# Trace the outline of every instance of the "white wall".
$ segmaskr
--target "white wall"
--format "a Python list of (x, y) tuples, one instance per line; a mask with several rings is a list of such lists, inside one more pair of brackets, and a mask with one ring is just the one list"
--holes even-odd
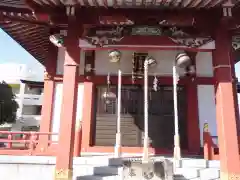
[(199, 119), (199, 124), (201, 141), (201, 145), (203, 145), (203, 131), (204, 123), (208, 123), (209, 127), (209, 132), (210, 132), (212, 136), (217, 136), (216, 116), (216, 111), (215, 96), (215, 92), (214, 85), (198, 85), (197, 89), (198, 93), (198, 101)]
[[(176, 51), (162, 51), (150, 50), (149, 52), (148, 50), (149, 57), (150, 56), (154, 57), (157, 61), (157, 66), (154, 67), (149, 69), (149, 73), (155, 73), (156, 75), (167, 76), (171, 76), (172, 74), (172, 67), (174, 59), (178, 52)], [(95, 58), (96, 56), (95, 66), (96, 70), (96, 74), (102, 75), (106, 75), (107, 73), (116, 74), (119, 67), (118, 63), (111, 63), (109, 62), (108, 51), (104, 50), (100, 50), (102, 51), (96, 51)], [(122, 59), (121, 57), (120, 67), (123, 72), (123, 74), (125, 73), (129, 75), (132, 73), (132, 58), (134, 51), (121, 51), (122, 53)], [(183, 75), (183, 70), (182, 73)]]
[(212, 52), (199, 52), (198, 54), (197, 52), (196, 59), (196, 72), (197, 76), (208, 77), (213, 77), (213, 71), (212, 56)]
[[(63, 48), (59, 48), (58, 51), (58, 56), (57, 65), (56, 74), (58, 75), (62, 75), (64, 70), (64, 63), (65, 53), (65, 49)], [(84, 70), (84, 51), (79, 48), (80, 52), (80, 59), (79, 74), (83, 74)]]
[[(150, 56), (153, 56), (158, 62), (157, 66), (149, 70), (151, 73), (155, 73), (160, 76), (172, 76), (172, 67), (176, 54), (180, 51), (168, 50), (149, 50), (148, 52)], [(97, 50), (95, 54), (95, 73), (101, 75), (106, 75), (108, 72), (112, 74), (117, 74), (118, 65), (114, 63), (109, 63), (108, 50)], [(198, 52), (196, 59), (196, 66), (197, 76), (213, 77), (212, 58), (212, 52)], [(132, 74), (132, 56), (134, 51), (130, 51), (124, 50), (122, 53), (122, 57), (121, 61), (120, 66), (124, 74)], [(63, 75), (64, 60), (65, 52), (64, 48), (59, 48), (58, 56), (57, 69), (57, 74)], [(85, 51), (81, 50), (80, 59), (80, 70), (79, 74), (83, 74), (84, 70), (84, 52)], [(180, 74), (183, 74), (183, 71), (180, 70)]]
[(56, 72), (56, 74), (63, 74), (64, 60), (65, 56), (65, 52), (64, 48), (58, 48), (58, 54), (57, 65), (56, 69), (57, 67)]
[[(56, 83), (55, 86), (55, 90), (53, 107), (52, 124), (52, 132), (55, 133), (59, 133), (60, 123), (61, 107), (62, 103), (63, 89), (63, 84), (61, 83)], [(77, 103), (76, 120), (77, 121), (81, 121), (82, 119), (82, 109), (83, 99), (84, 87), (83, 83), (79, 83), (78, 88)], [(52, 139), (55, 141), (59, 140), (58, 139), (58, 136), (54, 136)]]

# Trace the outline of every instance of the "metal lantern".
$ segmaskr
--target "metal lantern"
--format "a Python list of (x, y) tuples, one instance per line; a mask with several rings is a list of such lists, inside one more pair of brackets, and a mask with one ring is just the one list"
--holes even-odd
[(175, 61), (176, 66), (181, 68), (185, 68), (191, 65), (191, 59), (187, 53), (185, 52), (181, 53), (180, 53), (176, 56)]
[(102, 95), (102, 96), (105, 100), (106, 105), (107, 104), (109, 104), (113, 101), (117, 99), (115, 98), (117, 98), (115, 93), (108, 91), (109, 92), (104, 92)]
[(52, 43), (57, 47), (63, 47), (64, 42), (63, 39), (62, 35), (58, 34), (52, 34), (54, 35), (50, 35), (49, 38), (50, 42)]
[(106, 91), (102, 94), (102, 96), (104, 99), (106, 104), (110, 104), (111, 102), (117, 98), (116, 94), (112, 92), (111, 93), (110, 83), (111, 85), (110, 77), (110, 73), (108, 73), (107, 78), (107, 87)]
[(121, 57), (121, 52), (117, 50), (113, 50), (109, 52), (110, 62), (111, 62), (115, 63), (120, 61)]
[(188, 73), (191, 74), (195, 74), (196, 70), (195, 71), (195, 66), (194, 65), (190, 65), (188, 69)]

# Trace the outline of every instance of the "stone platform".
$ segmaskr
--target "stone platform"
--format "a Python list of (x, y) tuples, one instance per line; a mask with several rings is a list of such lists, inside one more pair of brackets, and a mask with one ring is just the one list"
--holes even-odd
[[(55, 157), (31, 156), (0, 156), (0, 168), (1, 180), (53, 180), (54, 175), (54, 171), (56, 159)], [(123, 164), (123, 159), (119, 158), (114, 158), (110, 156), (87, 156), (85, 157), (79, 157), (75, 158), (73, 163), (74, 169), (74, 176), (73, 180), (122, 180)], [(216, 180), (220, 179), (220, 161), (207, 161), (203, 159), (193, 158), (184, 158), (177, 163), (177, 167), (174, 173), (174, 180)], [(158, 156), (152, 157), (155, 161), (160, 161), (163, 157)], [(167, 158), (171, 161), (173, 159)]]

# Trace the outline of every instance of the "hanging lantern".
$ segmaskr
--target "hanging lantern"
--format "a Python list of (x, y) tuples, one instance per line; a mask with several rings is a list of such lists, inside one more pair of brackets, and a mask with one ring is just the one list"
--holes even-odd
[(107, 80), (107, 87), (106, 91), (102, 94), (102, 96), (104, 99), (106, 104), (110, 104), (111, 102), (112, 101), (116, 99), (117, 98), (115, 93), (111, 92), (111, 88), (110, 87), (111, 83), (110, 78), (110, 73), (108, 73)]
[(194, 65), (190, 65), (189, 68), (188, 72), (190, 73), (188, 74), (195, 74), (195, 70), (196, 72), (195, 67)]
[(115, 93), (111, 92), (104, 92), (102, 95), (102, 96), (105, 100), (106, 105), (107, 104), (109, 104), (113, 101), (117, 99), (115, 98), (117, 98)]
[(117, 50), (113, 50), (109, 52), (110, 62), (111, 62), (115, 63), (120, 61), (121, 57), (121, 52)]
[(186, 67), (191, 65), (191, 59), (187, 53), (183, 52), (184, 53), (180, 53), (176, 56), (175, 61), (176, 65), (181, 68), (186, 68)]

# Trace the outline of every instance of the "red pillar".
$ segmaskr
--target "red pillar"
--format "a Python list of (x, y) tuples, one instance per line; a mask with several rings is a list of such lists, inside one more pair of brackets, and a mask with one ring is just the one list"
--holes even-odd
[(240, 179), (240, 167), (239, 150), (238, 139), (237, 126), (238, 116), (236, 113), (237, 104), (235, 103), (236, 99), (236, 95), (234, 89), (236, 88), (233, 79), (233, 75), (232, 71), (233, 65), (231, 55), (232, 51), (231, 42), (231, 38), (227, 30), (227, 25), (222, 25), (217, 28), (215, 40), (216, 44), (216, 49), (214, 52), (213, 60), (214, 66), (214, 72), (216, 83), (216, 111), (217, 127), (220, 158), (221, 164), (221, 180)]
[(192, 81), (190, 77), (189, 81), (191, 81), (188, 85), (187, 89), (188, 107), (188, 148), (190, 153), (199, 154), (200, 152), (200, 133), (199, 124), (198, 107), (198, 103), (197, 84), (195, 80), (193, 79), (195, 79), (194, 75)]
[(75, 128), (76, 116), (77, 94), (78, 88), (78, 83), (77, 78), (79, 74), (79, 70), (80, 54), (78, 30), (74, 23), (71, 22), (68, 27), (67, 37), (64, 39), (65, 51), (64, 71), (63, 80), (63, 95), (61, 111), (59, 138), (57, 155), (56, 159), (56, 163), (55, 180), (68, 180), (72, 179), (72, 165), (74, 145)]
[(76, 119), (75, 132), (74, 147), (74, 156), (76, 157), (80, 156), (81, 149), (82, 137), (82, 123), (80, 119)]
[[(46, 71), (44, 77), (44, 83), (43, 102), (41, 116), (40, 128), (40, 132), (51, 132), (52, 113), (53, 107), (54, 90), (55, 86), (54, 81), (54, 77), (56, 72), (57, 54), (58, 50), (54, 45), (50, 44), (49, 47), (49, 52), (48, 57), (46, 60), (45, 65)], [(39, 145), (40, 151), (44, 152), (47, 149), (48, 145), (48, 141), (50, 137), (47, 135), (41, 135), (39, 138)]]
[(92, 114), (93, 109), (92, 106), (94, 95), (94, 84), (91, 82), (85, 82), (84, 85), (84, 90), (83, 107), (82, 124), (82, 133), (84, 136), (83, 140), (82, 138), (81, 151), (83, 152), (87, 152), (89, 147), (92, 135), (91, 126), (92, 128), (92, 123), (93, 117), (92, 119), (93, 112)]
[[(196, 74), (193, 74), (189, 76), (189, 82), (187, 86), (187, 94), (188, 102), (187, 100), (188, 110), (188, 126), (187, 124), (188, 130), (188, 149), (190, 153), (199, 154), (200, 152), (200, 148), (201, 144), (200, 139), (199, 118), (198, 109), (198, 98), (197, 89)], [(193, 61), (194, 62), (192, 62), (196, 70), (196, 57), (197, 53), (195, 52), (188, 52), (189, 55)]]

